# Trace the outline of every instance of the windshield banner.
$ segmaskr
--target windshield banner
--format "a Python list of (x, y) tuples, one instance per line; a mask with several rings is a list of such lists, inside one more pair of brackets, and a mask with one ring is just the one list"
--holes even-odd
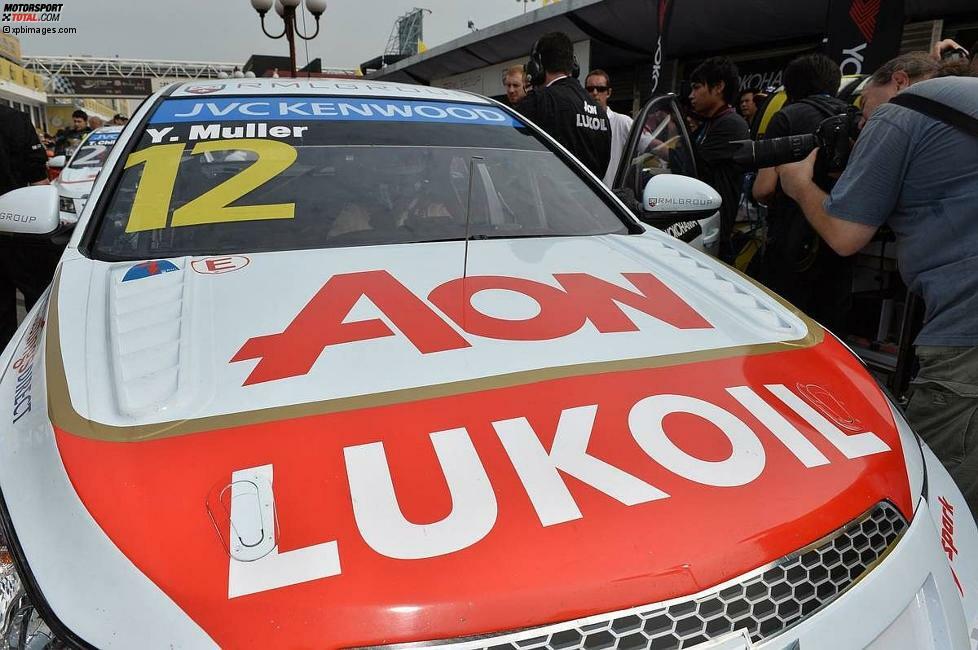
[(107, 133), (93, 133), (86, 139), (86, 144), (112, 145), (117, 141), (120, 134), (119, 132), (111, 132)]
[(498, 108), (491, 106), (443, 102), (406, 100), (341, 98), (325, 100), (321, 98), (213, 98), (207, 99), (169, 100), (161, 104), (150, 120), (152, 124), (211, 121), (252, 121), (258, 119), (318, 121), (432, 122), (458, 124), (495, 125), (513, 127), (522, 126), (519, 122)]

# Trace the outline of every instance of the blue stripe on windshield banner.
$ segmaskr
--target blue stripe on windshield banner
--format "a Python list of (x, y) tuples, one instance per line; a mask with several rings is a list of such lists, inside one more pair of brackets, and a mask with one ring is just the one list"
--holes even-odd
[(92, 133), (85, 142), (90, 143), (106, 143), (110, 144), (116, 142), (120, 134), (118, 133)]
[(503, 111), (493, 106), (410, 100), (323, 97), (295, 98), (264, 98), (249, 98), (170, 99), (161, 103), (150, 120), (151, 124), (193, 122), (221, 122), (266, 120), (283, 121), (351, 121), (416, 122), (521, 127), (521, 123)]

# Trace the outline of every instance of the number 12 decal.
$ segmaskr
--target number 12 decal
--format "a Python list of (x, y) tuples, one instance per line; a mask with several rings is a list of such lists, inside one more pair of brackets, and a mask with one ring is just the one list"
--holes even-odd
[[(244, 221), (294, 218), (295, 204), (290, 203), (229, 206), (234, 202), (261, 186), (290, 167), (298, 157), (294, 146), (271, 140), (249, 139), (198, 142), (191, 151), (192, 155), (221, 151), (248, 151), (257, 155), (257, 160), (239, 173), (173, 211), (170, 225), (174, 227)], [(184, 144), (169, 144), (150, 147), (129, 155), (125, 169), (141, 164), (146, 164), (134, 198), (126, 233), (165, 228), (180, 162), (184, 149)]]

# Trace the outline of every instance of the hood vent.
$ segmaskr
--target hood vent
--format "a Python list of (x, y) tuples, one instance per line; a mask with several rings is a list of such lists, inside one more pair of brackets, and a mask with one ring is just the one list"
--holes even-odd
[(133, 417), (144, 416), (158, 410), (176, 396), (181, 387), (180, 370), (185, 353), (186, 317), (184, 313), (186, 283), (186, 264), (182, 269), (169, 262), (161, 262), (169, 272), (159, 272), (154, 269), (153, 274), (130, 279), (133, 265), (120, 265), (109, 273), (110, 286), (108, 311), (111, 365), (120, 413)]
[[(681, 276), (689, 282), (696, 285), (704, 292), (730, 307), (731, 315), (739, 320), (746, 320), (751, 326), (779, 332), (789, 333), (800, 327), (786, 318), (787, 311), (772, 299), (761, 298), (746, 290), (743, 284), (727, 279), (707, 264), (662, 241), (654, 240), (648, 244), (669, 270)], [(805, 334), (801, 332), (799, 338)]]

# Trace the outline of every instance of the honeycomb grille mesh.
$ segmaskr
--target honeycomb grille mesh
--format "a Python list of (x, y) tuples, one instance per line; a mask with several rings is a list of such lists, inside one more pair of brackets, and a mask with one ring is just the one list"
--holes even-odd
[(894, 506), (887, 502), (882, 503), (826, 538), (773, 564), (762, 572), (715, 591), (683, 601), (637, 609), (604, 621), (548, 626), (535, 636), (533, 630), (482, 639), (479, 646), (493, 650), (681, 650), (744, 628), (754, 643), (778, 635), (836, 598), (863, 576), (897, 539), (907, 526), (907, 522)]

